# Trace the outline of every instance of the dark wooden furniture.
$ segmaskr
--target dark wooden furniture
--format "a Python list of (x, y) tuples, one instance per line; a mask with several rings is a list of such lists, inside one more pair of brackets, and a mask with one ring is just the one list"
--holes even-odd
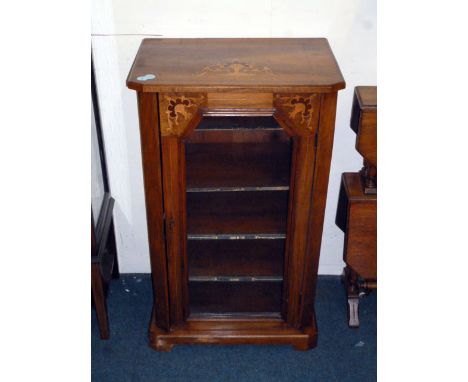
[(364, 165), (360, 172), (363, 179), (364, 194), (376, 194), (377, 190), (377, 88), (374, 86), (359, 86), (355, 88), (351, 117), (351, 128), (357, 134), (356, 143), (356, 149), (363, 157)]
[(344, 272), (344, 280), (346, 288), (348, 301), (349, 327), (359, 327), (359, 319), (358, 310), (360, 297), (377, 287), (377, 132), (377, 91), (376, 87), (356, 87), (351, 120), (351, 127), (357, 133), (356, 148), (364, 158), (364, 168), (358, 173), (343, 173), (342, 178), (336, 220), (336, 224), (345, 232), (344, 257), (346, 264)]
[(91, 158), (92, 166), (91, 183), (92, 187), (91, 224), (91, 283), (92, 299), (96, 312), (101, 339), (109, 339), (109, 328), (106, 301), (106, 295), (110, 279), (118, 277), (118, 267), (113, 218), (113, 211), (114, 201), (109, 192), (109, 187), (106, 162), (100, 120), (99, 109), (97, 105), (97, 95), (94, 78), (94, 73), (92, 69), (92, 113), (91, 138), (92, 154)]
[(100, 332), (101, 339), (109, 339), (109, 330), (106, 297), (109, 282), (112, 277), (118, 277), (117, 255), (115, 243), (115, 237), (112, 213), (114, 202), (109, 193), (106, 193), (99, 218), (95, 225), (92, 217), (91, 222), (91, 283), (92, 297), (94, 304)]
[(127, 80), (127, 87), (137, 90), (154, 299), (153, 312), (150, 327), (150, 345), (157, 350), (170, 350), (174, 344), (186, 343), (253, 344), (292, 344), (296, 349), (305, 350), (316, 345), (317, 329), (314, 308), (314, 299), (334, 130), (337, 92), (346, 85), (326, 39), (144, 39)]

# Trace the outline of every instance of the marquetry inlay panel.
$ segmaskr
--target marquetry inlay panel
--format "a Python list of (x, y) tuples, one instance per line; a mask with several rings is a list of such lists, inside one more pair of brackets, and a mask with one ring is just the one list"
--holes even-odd
[(272, 70), (266, 66), (261, 66), (235, 60), (233, 62), (227, 62), (219, 63), (207, 66), (202, 69), (199, 74), (201, 76), (205, 76), (215, 74), (221, 74), (233, 76), (257, 75), (268, 74), (272, 74)]
[(320, 96), (317, 94), (275, 94), (274, 103), (277, 113), (282, 121), (290, 128), (300, 135), (309, 135), (315, 133), (318, 123), (320, 103)]
[(160, 115), (160, 120), (161, 136), (178, 136), (182, 135), (198, 111), (198, 108), (206, 103), (206, 95), (202, 94), (186, 93), (187, 94), (171, 93), (161, 93), (159, 97)]

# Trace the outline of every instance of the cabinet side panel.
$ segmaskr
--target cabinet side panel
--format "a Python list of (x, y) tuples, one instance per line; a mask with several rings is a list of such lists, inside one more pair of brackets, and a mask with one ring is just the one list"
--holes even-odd
[(301, 293), (305, 259), (307, 254), (308, 236), (308, 230), (310, 215), (312, 186), (315, 156), (314, 140), (314, 136), (308, 136), (306, 137), (295, 137), (293, 143), (293, 151), (289, 209), (287, 235), (285, 285), (283, 307), (283, 315), (286, 311), (287, 320), (288, 324), (299, 329), (301, 323), (299, 312), (302, 298)]
[(306, 252), (302, 292), (302, 301), (300, 313), (303, 326), (309, 326), (314, 318), (314, 305), (316, 285), (323, 226), (324, 215), (326, 203), (330, 166), (333, 146), (337, 93), (328, 93), (322, 95), (322, 99), (317, 143), (315, 168), (313, 180), (312, 197), (308, 234), (308, 244)]
[(178, 137), (164, 136), (161, 142), (162, 146), (164, 201), (168, 270), (168, 276), (169, 286), (171, 326), (179, 324), (186, 318), (185, 305), (187, 298), (185, 289), (186, 287), (185, 256), (185, 242), (186, 238), (185, 227), (185, 184), (183, 160), (183, 152), (181, 143)]
[(377, 279), (377, 204), (375, 200), (362, 201), (352, 200), (350, 204), (349, 217), (349, 223), (346, 243), (345, 262), (356, 272), (363, 278), (373, 280)]
[(155, 319), (157, 326), (165, 330), (169, 330), (169, 309), (166, 256), (165, 239), (163, 216), (163, 197), (162, 192), (161, 169), (160, 137), (159, 133), (157, 93), (142, 93), (138, 92), (138, 106), (140, 126), (141, 145), (145, 191), (147, 220), (150, 256), (152, 276)]

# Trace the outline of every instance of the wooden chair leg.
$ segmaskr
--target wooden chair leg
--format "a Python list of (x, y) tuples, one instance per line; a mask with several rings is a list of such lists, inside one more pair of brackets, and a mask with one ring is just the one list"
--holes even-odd
[(109, 330), (107, 310), (105, 297), (104, 286), (99, 269), (99, 265), (95, 262), (92, 266), (91, 273), (92, 280), (91, 286), (96, 312), (100, 333), (100, 339), (109, 339)]

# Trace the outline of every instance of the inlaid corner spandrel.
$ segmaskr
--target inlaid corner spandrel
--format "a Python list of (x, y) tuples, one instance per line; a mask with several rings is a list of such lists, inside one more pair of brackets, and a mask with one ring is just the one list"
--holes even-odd
[(161, 136), (181, 136), (189, 125), (191, 121), (198, 112), (199, 107), (206, 104), (206, 94), (194, 93), (188, 93), (184, 94), (180, 93), (160, 93), (159, 98)]
[(320, 103), (320, 94), (285, 94), (277, 93), (274, 97), (274, 106), (278, 114), (283, 121), (290, 128), (300, 135), (309, 135), (315, 133), (318, 123)]

